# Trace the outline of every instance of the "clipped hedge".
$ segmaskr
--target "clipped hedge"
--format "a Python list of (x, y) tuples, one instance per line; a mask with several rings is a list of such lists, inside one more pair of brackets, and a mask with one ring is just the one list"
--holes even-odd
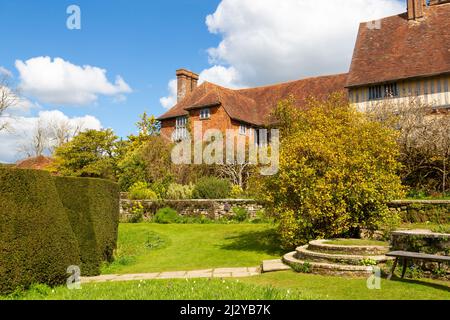
[(111, 261), (113, 258), (113, 252), (116, 247), (118, 229), (119, 211), (119, 186), (111, 181), (89, 178), (54, 177), (54, 179), (59, 195), (68, 215), (74, 232), (78, 240), (80, 249), (81, 267), (81, 274), (87, 276), (100, 274), (101, 261)]
[(0, 168), (0, 294), (9, 293), (20, 287), (26, 288), (35, 283), (44, 283), (50, 285), (59, 285), (65, 283), (68, 276), (66, 272), (69, 266), (80, 264), (78, 244), (52, 178), (49, 173), (42, 171)]

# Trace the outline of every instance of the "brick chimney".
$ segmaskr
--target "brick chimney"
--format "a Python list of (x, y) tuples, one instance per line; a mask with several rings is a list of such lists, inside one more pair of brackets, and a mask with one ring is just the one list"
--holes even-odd
[(177, 81), (177, 101), (179, 102), (182, 100), (191, 92), (197, 87), (197, 84), (199, 79), (199, 75), (188, 70), (184, 69), (180, 69), (176, 71)]
[(423, 17), (424, 8), (426, 5), (426, 0), (408, 0), (408, 9), (407, 7), (408, 15), (408, 19), (411, 20), (416, 20)]

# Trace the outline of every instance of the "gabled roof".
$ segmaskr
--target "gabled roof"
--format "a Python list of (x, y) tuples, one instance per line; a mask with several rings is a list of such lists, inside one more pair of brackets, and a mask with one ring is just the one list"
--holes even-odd
[(428, 7), (424, 9), (424, 17), (417, 20), (409, 20), (406, 13), (381, 19), (381, 28), (368, 28), (367, 23), (361, 23), (351, 65), (347, 86), (351, 87), (397, 80), (450, 73), (450, 3)]
[(291, 95), (295, 98), (297, 105), (300, 107), (304, 105), (307, 98), (311, 97), (324, 98), (334, 92), (344, 91), (347, 80), (347, 74), (334, 75), (310, 78), (273, 85), (247, 89), (234, 90), (226, 88), (207, 82), (205, 82), (188, 95), (179, 103), (159, 118), (159, 120), (169, 119), (180, 116), (188, 115), (188, 110), (198, 108), (209, 106), (219, 105), (223, 106), (231, 119), (255, 125), (263, 125), (268, 123), (270, 113), (274, 110), (280, 100), (286, 99)]
[(39, 156), (37, 157), (33, 157), (29, 158), (19, 161), (16, 163), (16, 167), (20, 169), (30, 169), (43, 170), (47, 168), (52, 165), (54, 161), (52, 158), (43, 156)]

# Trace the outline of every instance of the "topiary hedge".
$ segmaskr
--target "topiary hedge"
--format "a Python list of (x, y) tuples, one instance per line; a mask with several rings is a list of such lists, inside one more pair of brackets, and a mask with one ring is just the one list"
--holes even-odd
[(59, 285), (65, 283), (68, 276), (66, 272), (69, 265), (80, 265), (78, 244), (52, 178), (49, 173), (42, 171), (0, 168), (0, 293), (9, 293), (20, 287), (26, 288), (35, 283), (44, 283), (50, 285)]
[(69, 217), (74, 232), (78, 240), (80, 249), (81, 265), (81, 271), (82, 275), (99, 275), (102, 261), (111, 261), (113, 257), (113, 252), (116, 246), (118, 228), (119, 210), (119, 190), (118, 185), (110, 181), (90, 178), (81, 178), (55, 177), (54, 180), (61, 200)]

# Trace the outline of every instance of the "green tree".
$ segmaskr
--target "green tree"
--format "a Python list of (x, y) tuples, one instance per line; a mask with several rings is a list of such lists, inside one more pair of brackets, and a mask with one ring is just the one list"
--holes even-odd
[(326, 238), (358, 236), (360, 229), (376, 230), (383, 222), (396, 217), (387, 207), (387, 202), (402, 195), (401, 181), (397, 174), (400, 166), (397, 160), (399, 153), (396, 142), (397, 132), (370, 120), (362, 113), (355, 111), (341, 95), (335, 95), (324, 101), (310, 100), (306, 109), (295, 108), (293, 98), (280, 102), (274, 114), (281, 131), (280, 168), (279, 173), (264, 180), (262, 186), (266, 199), (271, 205), (275, 216), (279, 221), (281, 238), (285, 247), (293, 247), (315, 238)]
[(69, 142), (61, 146), (55, 150), (54, 155), (55, 161), (53, 165), (53, 170), (64, 176), (89, 177), (95, 177), (111, 179), (115, 179), (116, 163), (118, 155), (118, 138), (110, 128), (105, 130), (90, 130), (83, 132), (76, 136)]

